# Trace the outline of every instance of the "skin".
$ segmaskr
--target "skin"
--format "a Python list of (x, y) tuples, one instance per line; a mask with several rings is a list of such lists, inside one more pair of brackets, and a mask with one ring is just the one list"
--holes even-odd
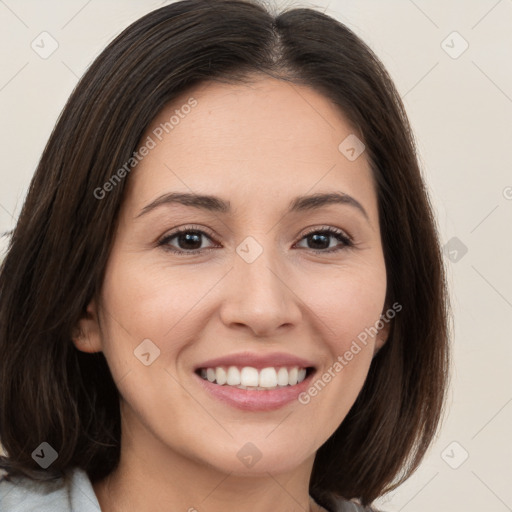
[[(307, 406), (295, 401), (277, 410), (265, 412), (241, 411), (216, 400), (197, 383), (192, 368), (208, 359), (246, 350), (263, 353), (282, 351), (312, 360), (320, 377), (366, 327), (373, 326), (385, 309), (386, 273), (379, 228), (376, 189), (365, 153), (351, 162), (337, 149), (340, 142), (355, 131), (331, 101), (310, 88), (260, 76), (251, 85), (202, 84), (188, 91), (161, 112), (141, 141), (193, 96), (198, 103), (131, 173), (100, 296), (89, 304), (79, 326), (83, 336), (74, 341), (79, 350), (104, 353), (121, 396), (122, 440), (120, 467), (93, 487), (103, 512), (173, 510), (219, 512), (249, 510), (253, 512), (321, 510), (309, 499), (308, 488), (315, 453), (343, 421), (361, 390), (374, 354), (386, 342), (387, 330), (382, 328)], [(142, 209), (160, 195), (169, 192), (191, 192), (216, 195), (231, 202), (233, 213), (212, 212), (178, 204), (159, 207), (137, 218)], [(318, 192), (344, 192), (361, 202), (369, 218), (350, 205), (333, 204), (298, 213), (285, 213), (289, 202), (298, 195)], [(207, 232), (191, 247), (176, 237), (166, 244), (183, 252), (201, 246), (201, 254), (179, 256), (157, 244), (177, 227), (190, 226)], [(315, 232), (333, 226), (352, 236), (357, 245), (348, 247), (331, 235), (319, 246), (305, 236), (306, 229), (319, 227)], [(132, 353), (144, 339), (149, 339), (161, 350), (158, 358), (146, 367)], [(261, 255), (250, 264), (238, 255), (235, 248), (249, 235), (264, 249)], [(249, 441), (263, 454), (252, 468), (244, 467), (236, 453)], [(324, 252), (333, 246), (341, 247), (338, 252)]]

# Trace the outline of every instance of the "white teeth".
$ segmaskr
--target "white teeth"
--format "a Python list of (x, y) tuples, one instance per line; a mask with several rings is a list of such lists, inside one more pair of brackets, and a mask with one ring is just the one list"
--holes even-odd
[(215, 370), (216, 376), (216, 380), (217, 384), (222, 385), (226, 384), (227, 380), (227, 374), (224, 368), (220, 367)]
[(200, 374), (202, 378), (210, 382), (214, 382), (219, 385), (235, 386), (241, 389), (254, 389), (258, 390), (273, 389), (277, 387), (292, 386), (303, 381), (306, 376), (306, 368), (290, 367), (278, 367), (280, 368), (270, 367), (264, 368), (258, 371), (256, 368), (247, 366), (240, 368), (233, 366), (227, 367), (221, 367), (201, 369)]
[(269, 367), (271, 368), (265, 368), (260, 371), (259, 376), (259, 386), (266, 388), (272, 388), (277, 386), (277, 374), (275, 368)]
[(241, 384), (244, 386), (258, 386), (258, 372), (255, 368), (249, 367), (244, 367), (241, 372)]
[(278, 370), (277, 375), (277, 385), (282, 386), (288, 385), (289, 384), (288, 377), (288, 370), (283, 367)]
[(227, 375), (227, 384), (232, 386), (236, 386), (241, 384), (240, 376), (240, 372), (237, 367), (232, 366), (228, 368)]

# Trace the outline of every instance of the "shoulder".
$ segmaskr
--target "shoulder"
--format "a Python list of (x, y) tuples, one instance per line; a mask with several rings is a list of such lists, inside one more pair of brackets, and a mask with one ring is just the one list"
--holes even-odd
[(329, 510), (333, 512), (385, 512), (372, 506), (365, 507), (353, 500), (346, 500), (340, 497), (332, 498), (332, 504)]
[(345, 500), (340, 498), (337, 498), (334, 506), (338, 508), (332, 508), (332, 512), (385, 512), (370, 506), (365, 507), (357, 502)]
[(5, 512), (71, 512), (75, 510), (86, 512), (100, 512), (100, 508), (90, 481), (85, 471), (75, 467), (60, 479), (46, 482), (42, 481), (35, 481), (26, 477), (14, 476), (7, 478), (4, 474), (0, 474), (0, 511)]

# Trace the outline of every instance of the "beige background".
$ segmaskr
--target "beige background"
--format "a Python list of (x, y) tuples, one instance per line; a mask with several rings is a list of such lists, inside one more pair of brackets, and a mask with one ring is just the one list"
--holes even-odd
[[(301, 2), (292, 5), (315, 6), (344, 22), (367, 42), (387, 66), (403, 98), (418, 140), (422, 164), (437, 213), (443, 244), (450, 242), (446, 253), (455, 319), (454, 364), (448, 412), (437, 440), (418, 472), (396, 491), (377, 502), (385, 511), (424, 512), (430, 511), (503, 512), (512, 510), (512, 377), (510, 321), (512, 317), (512, 157), (510, 151), (512, 140), (512, 0), (435, 1), (419, 0), (324, 0), (313, 3)], [(39, 156), (68, 95), (90, 62), (116, 34), (137, 18), (163, 3), (146, 0), (113, 1), (85, 0), (56, 1), (0, 0), (0, 126), (1, 154), (0, 177), (0, 234), (13, 227)], [(46, 30), (60, 45), (53, 54), (44, 60), (30, 46)], [(277, 7), (286, 4), (275, 0)]]

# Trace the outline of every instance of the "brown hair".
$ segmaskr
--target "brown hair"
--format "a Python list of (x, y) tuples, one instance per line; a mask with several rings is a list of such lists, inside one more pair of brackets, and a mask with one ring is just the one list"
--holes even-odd
[[(445, 276), (435, 220), (417, 160), (414, 140), (401, 99), (384, 67), (370, 49), (343, 24), (313, 9), (297, 8), (274, 14), (254, 0), (187, 0), (170, 4), (147, 14), (124, 30), (95, 60), (76, 86), (53, 130), (36, 171), (0, 271), (0, 439), (6, 452), (0, 463), (12, 476), (18, 474), (41, 480), (58, 478), (71, 467), (85, 468), (93, 483), (110, 473), (119, 462), (121, 429), (118, 392), (103, 354), (78, 352), (70, 338), (90, 299), (99, 295), (128, 176), (99, 201), (93, 194), (132, 156), (144, 131), (164, 105), (191, 86), (212, 79), (235, 84), (259, 73), (309, 86), (327, 97), (341, 110), (364, 141), (378, 192), (378, 211), (388, 282), (386, 306), (399, 302), (403, 310), (392, 320), (388, 341), (374, 358), (363, 388), (342, 424), (317, 453), (310, 483), (310, 495), (325, 502), (333, 495), (360, 499), (364, 506), (401, 483), (418, 467), (440, 424), (448, 380), (449, 356), (449, 308)], [(40, 469), (30, 455), (44, 440), (54, 447), (59, 456), (47, 470)]]

